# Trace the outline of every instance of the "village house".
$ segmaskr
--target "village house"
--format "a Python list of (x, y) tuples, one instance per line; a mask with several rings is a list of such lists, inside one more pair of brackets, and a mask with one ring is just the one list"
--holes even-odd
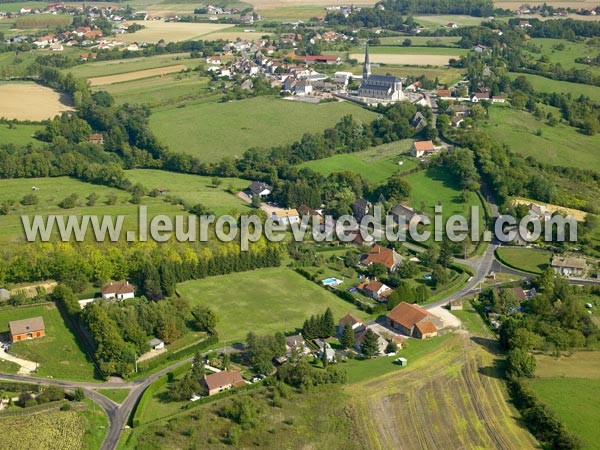
[(344, 327), (348, 324), (351, 326), (352, 330), (355, 330), (362, 326), (363, 326), (363, 322), (358, 318), (352, 314), (348, 313), (343, 317), (339, 321), (337, 329), (337, 337), (341, 337)]
[(273, 188), (266, 183), (258, 181), (253, 181), (247, 189), (246, 192), (250, 197), (257, 196), (261, 198), (265, 197), (271, 194)]
[(353, 215), (359, 222), (367, 215), (371, 212), (372, 206), (370, 202), (363, 198), (359, 198), (353, 203), (352, 207)]
[(428, 122), (420, 111), (418, 111), (413, 117), (411, 120), (411, 124), (415, 129), (415, 131), (417, 131), (426, 126), (427, 126)]
[(556, 273), (563, 276), (570, 277), (582, 277), (585, 273), (587, 267), (586, 260), (582, 258), (569, 257), (553, 256), (551, 263), (551, 266)]
[(295, 335), (285, 337), (286, 343), (286, 355), (291, 355), (294, 351), (300, 354), (305, 355), (310, 354), (311, 351), (302, 335), (300, 333)]
[(414, 337), (419, 339), (423, 339), (437, 335), (438, 331), (444, 327), (443, 321), (437, 316), (417, 305), (404, 302), (403, 301), (387, 314), (388, 324), (390, 327), (404, 335)]
[(431, 140), (426, 141), (415, 141), (412, 145), (410, 151), (412, 156), (419, 158), (425, 157), (430, 155), (436, 152), (435, 146)]
[(546, 206), (533, 203), (528, 204), (529, 211), (528, 209), (528, 215), (532, 216), (540, 220), (544, 220), (544, 221), (552, 219), (552, 212), (547, 209)]
[(286, 225), (286, 226), (300, 222), (300, 217), (296, 209), (290, 209), (286, 210), (280, 209), (273, 212), (272, 215), (277, 222), (282, 225)]
[(479, 92), (472, 94), (470, 99), (472, 103), (478, 103), (483, 100), (488, 100), (490, 99), (490, 95), (488, 92), (482, 93), (483, 92)]
[(209, 375), (205, 375), (202, 381), (202, 384), (208, 396), (211, 396), (235, 387), (240, 387), (246, 385), (239, 371), (231, 372), (224, 370), (223, 371)]
[(135, 290), (134, 286), (127, 281), (121, 282), (111, 282), (103, 287), (101, 291), (102, 297), (106, 300), (111, 300), (113, 299), (119, 301), (134, 298), (135, 294)]
[[(369, 328), (363, 325), (355, 330), (355, 349), (360, 352), (362, 351), (362, 346), (363, 344)], [(377, 339), (378, 350), (378, 354), (384, 354), (387, 346), (389, 342), (385, 339), (378, 333), (372, 330), (371, 330), (374, 334)]]
[(13, 321), (9, 321), (9, 333), (11, 342), (17, 342), (30, 339), (40, 338), (45, 336), (45, 325), (42, 317), (35, 317), (26, 319)]
[(366, 296), (372, 299), (382, 302), (386, 301), (389, 296), (393, 291), (390, 287), (379, 281), (369, 281), (359, 285), (358, 290)]
[(98, 145), (104, 145), (104, 139), (102, 134), (98, 133), (94, 134), (92, 134), (88, 137), (88, 141), (91, 143)]
[(451, 126), (456, 127), (460, 127), (463, 122), (464, 122), (464, 118), (459, 116), (454, 116), (456, 117), (452, 117), (451, 122)]
[(469, 116), (470, 112), (470, 108), (468, 106), (464, 105), (451, 105), (447, 108), (446, 112), (452, 115), (459, 117), (465, 117)]
[(389, 271), (395, 270), (398, 265), (405, 259), (394, 250), (379, 245), (375, 245), (371, 250), (367, 257), (362, 260), (361, 263), (362, 266), (367, 267), (373, 264), (381, 264), (385, 266)]
[(479, 44), (475, 46), (474, 45), (473, 50), (477, 53), (484, 53), (488, 51), (490, 49), (486, 46), (481, 44)]
[(495, 104), (502, 104), (506, 103), (506, 98), (503, 96), (492, 96), (492, 103)]
[(416, 216), (421, 220), (422, 215), (418, 214), (414, 209), (405, 205), (398, 203), (391, 209), (389, 213), (397, 224), (402, 226), (404, 229), (408, 229), (410, 223)]

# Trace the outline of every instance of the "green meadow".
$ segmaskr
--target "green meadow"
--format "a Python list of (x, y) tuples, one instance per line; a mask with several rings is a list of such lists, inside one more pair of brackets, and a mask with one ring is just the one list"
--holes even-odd
[(206, 103), (187, 105), (182, 108), (174, 108), (155, 112), (150, 118), (150, 126), (160, 141), (168, 145), (170, 150), (194, 155), (204, 162), (215, 162), (227, 157), (240, 158), (245, 151), (252, 147), (266, 148), (277, 145), (289, 144), (301, 138), (303, 134), (320, 132), (335, 125), (344, 115), (352, 115), (356, 119), (367, 123), (375, 118), (375, 114), (349, 102), (340, 102), (320, 104), (310, 104), (271, 97), (257, 97), (244, 100), (226, 103)]
[(9, 124), (0, 123), (0, 144), (11, 144), (19, 146), (23, 146), (32, 143), (40, 142), (33, 138), (34, 133), (42, 129), (44, 127), (40, 125), (28, 125), (20, 124), (14, 125), (14, 128), (10, 128)]
[(541, 76), (528, 74), (510, 73), (511, 78), (516, 78), (523, 75), (531, 84), (536, 92), (551, 93), (555, 92), (560, 93), (569, 93), (574, 97), (578, 97), (582, 95), (587, 96), (596, 101), (600, 101), (600, 87), (580, 84), (563, 81), (555, 80)]
[[(3, 180), (0, 184), (0, 203), (7, 201), (15, 202), (8, 215), (0, 216), (0, 243), (4, 244), (25, 237), (22, 224), (21, 215), (33, 216), (39, 214), (45, 216), (49, 214), (81, 216), (85, 214), (96, 215), (125, 215), (123, 228), (127, 230), (137, 229), (138, 219), (138, 206), (129, 202), (131, 194), (122, 190), (87, 183), (67, 177), (51, 178), (13, 179)], [(180, 207), (166, 203), (158, 198), (145, 197), (141, 202), (148, 207), (148, 216), (161, 213), (172, 216), (181, 212)], [(62, 200), (74, 193), (78, 195), (77, 206), (71, 209), (62, 209), (58, 205)], [(38, 198), (38, 203), (34, 205), (23, 205), (19, 203), (26, 194), (33, 194)], [(87, 196), (92, 193), (98, 194), (98, 200), (94, 206), (87, 206)], [(110, 195), (116, 196), (116, 202), (112, 206), (107, 202)], [(34, 192), (33, 187), (39, 188)]]
[(530, 381), (531, 386), (542, 402), (546, 404), (566, 426), (567, 430), (580, 438), (583, 442), (585, 450), (595, 450), (600, 449), (600, 428), (598, 424), (600, 420), (600, 378), (591, 379), (583, 378), (572, 378), (559, 377), (555, 378), (536, 378)]
[(159, 106), (163, 104), (168, 104), (172, 102), (200, 98), (211, 93), (208, 89), (208, 80), (205, 78), (200, 78), (195, 74), (174, 74), (161, 77), (154, 77), (113, 84), (109, 85), (99, 86), (95, 89), (109, 92), (114, 97), (116, 104), (133, 103), (145, 104), (151, 107)]
[[(371, 183), (377, 185), (382, 183), (393, 174), (406, 172), (418, 166), (418, 161), (407, 153), (413, 140), (405, 140), (403, 141), (386, 144), (364, 151), (360, 152), (336, 155), (331, 157), (304, 163), (299, 167), (307, 167), (326, 176), (334, 172), (349, 171), (356, 173), (362, 176)], [(402, 165), (398, 164), (402, 161)]]
[(290, 332), (302, 327), (304, 320), (315, 314), (322, 314), (327, 308), (331, 308), (336, 321), (349, 312), (364, 318), (364, 313), (357, 310), (355, 306), (342, 300), (324, 288), (311, 282), (287, 267), (277, 267), (213, 277), (181, 283), (177, 287), (177, 292), (191, 301), (192, 305), (199, 304), (210, 306), (220, 316), (217, 328), (220, 339), (228, 344), (243, 341), (250, 330), (258, 334), (273, 333), (277, 331)]
[(93, 380), (95, 376), (94, 366), (89, 360), (74, 334), (64, 321), (58, 309), (52, 304), (42, 306), (4, 309), (0, 311), (0, 335), (8, 335), (8, 321), (31, 318), (41, 316), (44, 321), (46, 336), (39, 338), (16, 343), (11, 346), (11, 353), (21, 358), (38, 363), (37, 375), (42, 377), (51, 376), (57, 378), (76, 380)]
[(236, 192), (246, 189), (251, 182), (237, 178), (220, 178), (221, 184), (217, 187), (212, 187), (212, 178), (197, 175), (183, 174), (147, 169), (136, 169), (127, 171), (127, 177), (134, 183), (140, 183), (147, 189), (167, 189), (166, 195), (181, 198), (191, 205), (200, 203), (218, 215), (229, 213), (235, 211), (240, 211), (248, 208), (249, 204), (245, 202), (235, 195), (226, 191), (231, 189)]
[[(496, 141), (506, 145), (514, 152), (533, 157), (548, 164), (584, 168), (582, 169), (600, 170), (600, 160), (597, 156), (597, 150), (600, 146), (600, 133), (593, 136), (585, 135), (573, 127), (560, 123), (553, 127), (527, 112), (506, 107), (494, 107), (489, 109), (489, 119), (482, 125), (486, 132)], [(553, 113), (556, 117), (560, 117), (560, 112), (554, 108)]]
[(425, 46), (415, 47), (412, 46), (406, 47), (400, 45), (398, 46), (373, 46), (369, 47), (369, 54), (396, 54), (419, 55), (444, 55), (453, 56), (468, 54), (469, 49), (440, 47), (429, 47)]
[(563, 68), (568, 69), (574, 68), (579, 70), (583, 69), (587, 69), (596, 74), (600, 74), (600, 67), (575, 62), (575, 59), (596, 55), (598, 51), (597, 47), (590, 46), (583, 42), (573, 42), (562, 39), (540, 38), (534, 38), (529, 41), (529, 45), (534, 45), (540, 48), (542, 53), (533, 52), (529, 52), (530, 56), (535, 59), (539, 59), (541, 55), (547, 56), (550, 62), (556, 64), (560, 64)]
[(467, 192), (467, 202), (465, 203), (462, 198), (462, 192), (457, 180), (444, 167), (434, 166), (427, 169), (405, 176), (405, 180), (411, 185), (411, 190), (410, 203), (412, 207), (433, 217), (436, 205), (443, 205), (443, 210), (442, 215), (446, 218), (452, 215), (458, 214), (462, 215), (468, 213), (470, 205), (476, 205), (480, 208), (479, 213), (480, 219), (483, 214), (483, 209), (480, 201), (476, 194), (472, 192)]

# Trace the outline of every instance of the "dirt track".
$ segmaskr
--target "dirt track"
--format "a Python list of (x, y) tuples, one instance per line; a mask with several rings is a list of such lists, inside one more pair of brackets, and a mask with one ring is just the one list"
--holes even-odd
[(106, 85), (129, 81), (163, 75), (179, 72), (187, 68), (185, 67), (187, 66), (179, 64), (179, 65), (170, 66), (144, 70), (109, 76), (90, 78), (89, 81), (92, 86), (97, 86)]

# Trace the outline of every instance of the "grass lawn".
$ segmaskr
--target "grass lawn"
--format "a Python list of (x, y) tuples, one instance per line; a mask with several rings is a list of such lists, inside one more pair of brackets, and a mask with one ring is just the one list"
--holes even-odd
[(408, 367), (413, 362), (426, 355), (441, 344), (455, 336), (452, 334), (446, 334), (446, 335), (425, 340), (415, 339), (407, 339), (406, 348), (399, 351), (395, 357), (381, 356), (374, 359), (359, 360), (359, 359), (348, 360), (347, 362), (338, 364), (338, 367), (343, 368), (348, 373), (348, 383), (358, 383), (390, 372), (402, 370), (402, 368), (393, 362), (398, 357), (405, 357), (408, 361)]
[(11, 144), (19, 146), (24, 146), (31, 143), (40, 143), (32, 137), (36, 131), (41, 130), (44, 126), (36, 125), (27, 125), (19, 124), (14, 126), (16, 127), (11, 130), (7, 124), (0, 124), (0, 143), (5, 144)]
[(514, 247), (501, 247), (496, 250), (496, 254), (498, 258), (503, 264), (516, 269), (536, 274), (540, 274), (549, 266), (552, 254), (549, 252), (524, 248)]
[(600, 449), (600, 411), (600, 378), (594, 379), (568, 378), (557, 377), (555, 378), (537, 378), (530, 381), (532, 387), (539, 397), (557, 416), (565, 425), (569, 431), (578, 436), (584, 443), (584, 448), (588, 450)]
[[(0, 216), (0, 243), (4, 243), (25, 237), (22, 224), (21, 215), (27, 215), (31, 216), (36, 214), (79, 215), (87, 214), (98, 215), (125, 215), (123, 230), (137, 229), (138, 219), (138, 206), (130, 203), (131, 194), (122, 190), (88, 183), (67, 177), (52, 178), (15, 179), (3, 180), (0, 184), (0, 201), (11, 200), (16, 202), (8, 216)], [(172, 216), (177, 213), (181, 213), (181, 208), (166, 203), (160, 199), (147, 197), (142, 200), (142, 204), (148, 206), (148, 217), (160, 213)], [(78, 194), (78, 206), (72, 209), (63, 209), (58, 207), (58, 203), (73, 193)], [(24, 206), (19, 203), (24, 196), (33, 192), (39, 200), (37, 205)], [(86, 197), (93, 192), (97, 194), (99, 198), (94, 206), (86, 206)], [(112, 205), (106, 204), (108, 194), (115, 194), (117, 199), (116, 204)], [(38, 191), (32, 191), (33, 186), (39, 187)]]
[(10, 361), (5, 361), (7, 360), (0, 359), (0, 373), (9, 374), (15, 374), (19, 371), (20, 367), (19, 365)]
[(600, 87), (550, 79), (542, 76), (528, 74), (510, 73), (509, 75), (514, 79), (520, 76), (524, 76), (531, 84), (536, 92), (550, 93), (554, 92), (563, 93), (570, 93), (573, 97), (578, 97), (582, 95), (587, 96), (596, 101), (600, 101)]
[(137, 71), (181, 64), (191, 67), (195, 67), (202, 64), (202, 59), (191, 59), (188, 53), (183, 53), (179, 54), (171, 54), (148, 57), (144, 57), (127, 59), (110, 61), (92, 62), (81, 64), (72, 68), (64, 69), (63, 72), (70, 72), (75, 76), (81, 78), (89, 78), (113, 75)]
[[(527, 112), (506, 107), (494, 107), (489, 110), (489, 120), (482, 126), (492, 139), (500, 143), (508, 145), (511, 151), (528, 156), (532, 156), (548, 164), (576, 167), (594, 170), (600, 170), (600, 160), (596, 151), (600, 146), (600, 134), (589, 136), (580, 133), (577, 129), (561, 123), (554, 127), (548, 125)], [(561, 117), (556, 109), (553, 113), (556, 117)], [(535, 135), (541, 130), (541, 135)]]
[(366, 316), (354, 307), (323, 288), (307, 280), (286, 266), (213, 277), (181, 283), (177, 288), (178, 293), (188, 298), (192, 304), (203, 304), (213, 308), (219, 317), (217, 328), (220, 339), (228, 344), (243, 341), (250, 330), (258, 334), (267, 334), (279, 331), (292, 331), (301, 327), (305, 319), (314, 314), (322, 314), (329, 306), (332, 310), (336, 322), (349, 311), (361, 317)]
[(41, 316), (44, 320), (46, 335), (45, 337), (16, 343), (12, 345), (10, 351), (17, 356), (40, 364), (36, 375), (42, 377), (51, 376), (62, 379), (91, 381), (96, 377), (94, 367), (87, 357), (72, 331), (68, 328), (58, 310), (52, 303), (48, 305), (20, 308), (16, 308), (0, 311), (0, 332), (6, 336), (8, 332), (8, 322), (12, 321)]
[(151, 107), (166, 104), (170, 102), (199, 98), (209, 94), (207, 87), (207, 78), (200, 78), (194, 74), (174, 74), (161, 77), (155, 77), (102, 86), (99, 90), (104, 90), (110, 93), (114, 97), (117, 104), (130, 103), (139, 103), (146, 104)]
[(470, 213), (469, 208), (472, 204), (479, 206), (480, 223), (482, 222), (483, 212), (483, 208), (479, 199), (475, 193), (468, 192), (468, 200), (465, 204), (461, 197), (461, 191), (457, 179), (452, 176), (444, 167), (435, 166), (423, 171), (417, 172), (406, 176), (405, 179), (411, 186), (410, 205), (417, 210), (423, 211), (431, 217), (433, 223), (433, 218), (436, 204), (442, 205), (443, 209), (442, 215), (445, 218), (455, 214), (463, 214)]
[[(301, 164), (301, 167), (307, 167), (326, 176), (334, 172), (349, 171), (354, 172), (362, 176), (372, 184), (377, 185), (382, 183), (395, 173), (400, 172), (406, 172), (418, 166), (418, 160), (412, 157), (407, 153), (413, 140), (404, 140), (399, 142), (385, 144), (360, 152), (336, 155), (331, 157), (308, 162)], [(399, 165), (400, 160), (403, 164)]]
[(109, 398), (117, 403), (122, 403), (126, 399), (130, 392), (130, 389), (98, 389), (97, 392)]
[(562, 377), (585, 378), (596, 379), (600, 378), (600, 351), (581, 351), (568, 355), (564, 355), (558, 358), (548, 355), (540, 354), (536, 355), (537, 367), (536, 372), (536, 376), (541, 377)]
[(233, 194), (226, 192), (231, 186), (236, 192), (247, 188), (250, 182), (239, 178), (221, 178), (221, 185), (217, 187), (211, 187), (211, 177), (175, 173), (157, 170), (144, 169), (127, 170), (127, 177), (134, 183), (140, 183), (148, 189), (168, 189), (167, 195), (183, 199), (188, 203), (192, 205), (200, 203), (213, 211), (217, 215), (228, 213), (234, 211), (244, 210), (248, 209), (248, 204)]
[(176, 108), (155, 112), (150, 118), (150, 125), (157, 137), (174, 151), (191, 154), (206, 162), (220, 161), (224, 156), (241, 157), (244, 152), (252, 147), (266, 148), (277, 145), (290, 144), (306, 133), (316, 133), (333, 126), (345, 115), (351, 114), (358, 120), (369, 122), (375, 118), (374, 114), (360, 107), (347, 102), (328, 103), (317, 105), (291, 101), (273, 97), (256, 97), (256, 98), (226, 103), (205, 103), (189, 105), (183, 108)]

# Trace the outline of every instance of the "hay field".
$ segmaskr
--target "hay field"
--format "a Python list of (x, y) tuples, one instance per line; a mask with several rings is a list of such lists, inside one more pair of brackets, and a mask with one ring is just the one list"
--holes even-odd
[(67, 96), (51, 89), (34, 83), (21, 82), (19, 83), (9, 83), (0, 85), (0, 117), (4, 117), (8, 119), (27, 120), (37, 121), (42, 120), (49, 119), (64, 112), (73, 111), (72, 103)]
[(231, 28), (230, 24), (185, 23), (179, 22), (144, 21), (133, 21), (129, 23), (137, 23), (144, 26), (145, 28), (134, 33), (129, 33), (122, 36), (122, 39), (126, 42), (143, 42), (156, 43), (163, 39), (167, 42), (175, 42), (188, 40), (216, 32), (225, 28)]
[(188, 68), (184, 65), (178, 65), (144, 70), (122, 74), (99, 77), (89, 79), (91, 86), (98, 86), (107, 85), (135, 80), (176, 73)]
[[(447, 66), (449, 63), (449, 59), (454, 58), (458, 60), (459, 56), (437, 55), (397, 54), (371, 54), (370, 59), (371, 63), (416, 66)], [(364, 62), (364, 54), (350, 54), (350, 59), (355, 59), (362, 63)]]
[(535, 439), (519, 424), (518, 414), (510, 405), (505, 396), (503, 383), (497, 372), (495, 356), (487, 350), (486, 346), (492, 346), (495, 342), (481, 338), (470, 338), (467, 334), (450, 338), (428, 355), (415, 361), (409, 357), (407, 368), (398, 368), (392, 373), (347, 387), (354, 400), (354, 418), (357, 428), (357, 435), (364, 436), (367, 448), (401, 448), (405, 450), (430, 448), (445, 449), (473, 448), (484, 449), (528, 449), (537, 448)]

